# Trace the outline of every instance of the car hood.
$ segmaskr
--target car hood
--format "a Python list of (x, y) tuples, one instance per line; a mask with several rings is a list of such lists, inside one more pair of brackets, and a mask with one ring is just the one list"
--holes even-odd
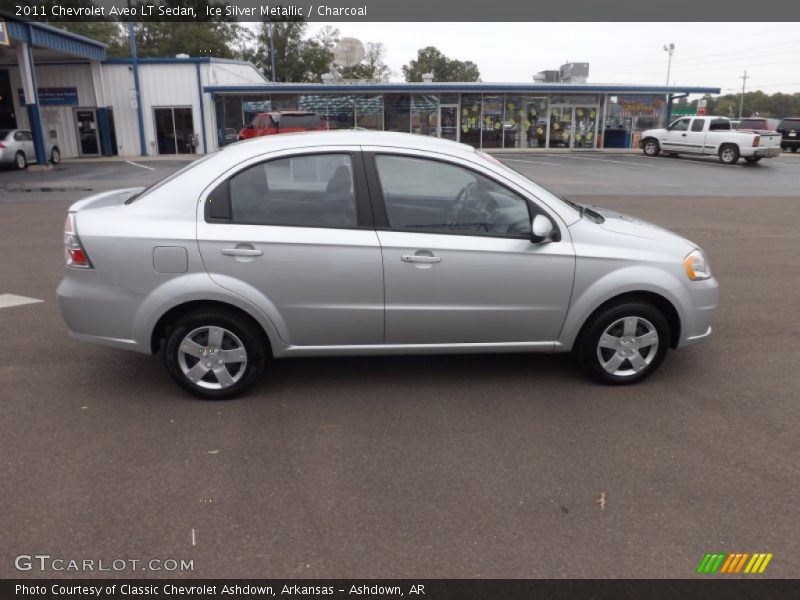
[(615, 233), (632, 236), (671, 246), (687, 253), (697, 247), (694, 243), (675, 233), (652, 223), (612, 210), (594, 206), (590, 209), (602, 216), (605, 220), (600, 226)]

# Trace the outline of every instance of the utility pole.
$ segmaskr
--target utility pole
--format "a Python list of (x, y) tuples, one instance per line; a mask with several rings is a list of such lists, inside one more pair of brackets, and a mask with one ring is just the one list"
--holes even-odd
[(663, 50), (668, 53), (668, 68), (666, 80), (666, 85), (669, 86), (670, 75), (671, 67), (671, 61), (675, 48), (675, 43), (671, 43), (668, 45), (664, 45)]
[(741, 96), (740, 100), (739, 115), (739, 120), (743, 119), (742, 118), (743, 112), (743, 105), (745, 90), (745, 85), (748, 77), (746, 69), (744, 75), (740, 77), (743, 81)]
[(271, 78), (274, 83), (276, 80), (276, 60), (275, 53), (274, 34), (274, 30), (275, 24), (272, 22), (270, 22), (269, 31), (270, 54), (271, 62)]

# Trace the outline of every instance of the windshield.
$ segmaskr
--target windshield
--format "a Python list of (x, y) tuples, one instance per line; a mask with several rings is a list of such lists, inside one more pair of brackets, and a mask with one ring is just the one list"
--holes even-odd
[(144, 188), (143, 190), (129, 198), (124, 204), (130, 204), (136, 201), (182, 174), (194, 168), (203, 163), (213, 156), (224, 149), (220, 149), (201, 158), (192, 161), (182, 168)]

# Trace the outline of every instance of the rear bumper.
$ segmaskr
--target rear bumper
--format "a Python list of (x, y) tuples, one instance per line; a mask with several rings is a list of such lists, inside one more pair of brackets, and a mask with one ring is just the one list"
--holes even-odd
[(800, 137), (794, 138), (788, 138), (784, 137), (781, 141), (781, 147), (784, 148), (800, 147)]
[(122, 289), (110, 286), (101, 281), (95, 269), (82, 269), (66, 268), (66, 272), (57, 289), (58, 304), (63, 318), (69, 329), (72, 338), (113, 347), (127, 349), (149, 354), (151, 349), (135, 339), (131, 329), (134, 317), (142, 301), (142, 297)]
[(781, 147), (773, 147), (771, 148), (759, 148), (755, 150), (754, 156), (759, 157), (764, 157), (771, 158), (779, 156), (781, 153)]

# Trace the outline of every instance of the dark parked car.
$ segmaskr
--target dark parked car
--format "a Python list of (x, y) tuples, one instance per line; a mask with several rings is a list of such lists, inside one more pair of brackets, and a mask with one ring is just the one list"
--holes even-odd
[(800, 146), (800, 117), (791, 117), (782, 119), (776, 130), (778, 132), (782, 134), (781, 148), (792, 152), (796, 152)]

